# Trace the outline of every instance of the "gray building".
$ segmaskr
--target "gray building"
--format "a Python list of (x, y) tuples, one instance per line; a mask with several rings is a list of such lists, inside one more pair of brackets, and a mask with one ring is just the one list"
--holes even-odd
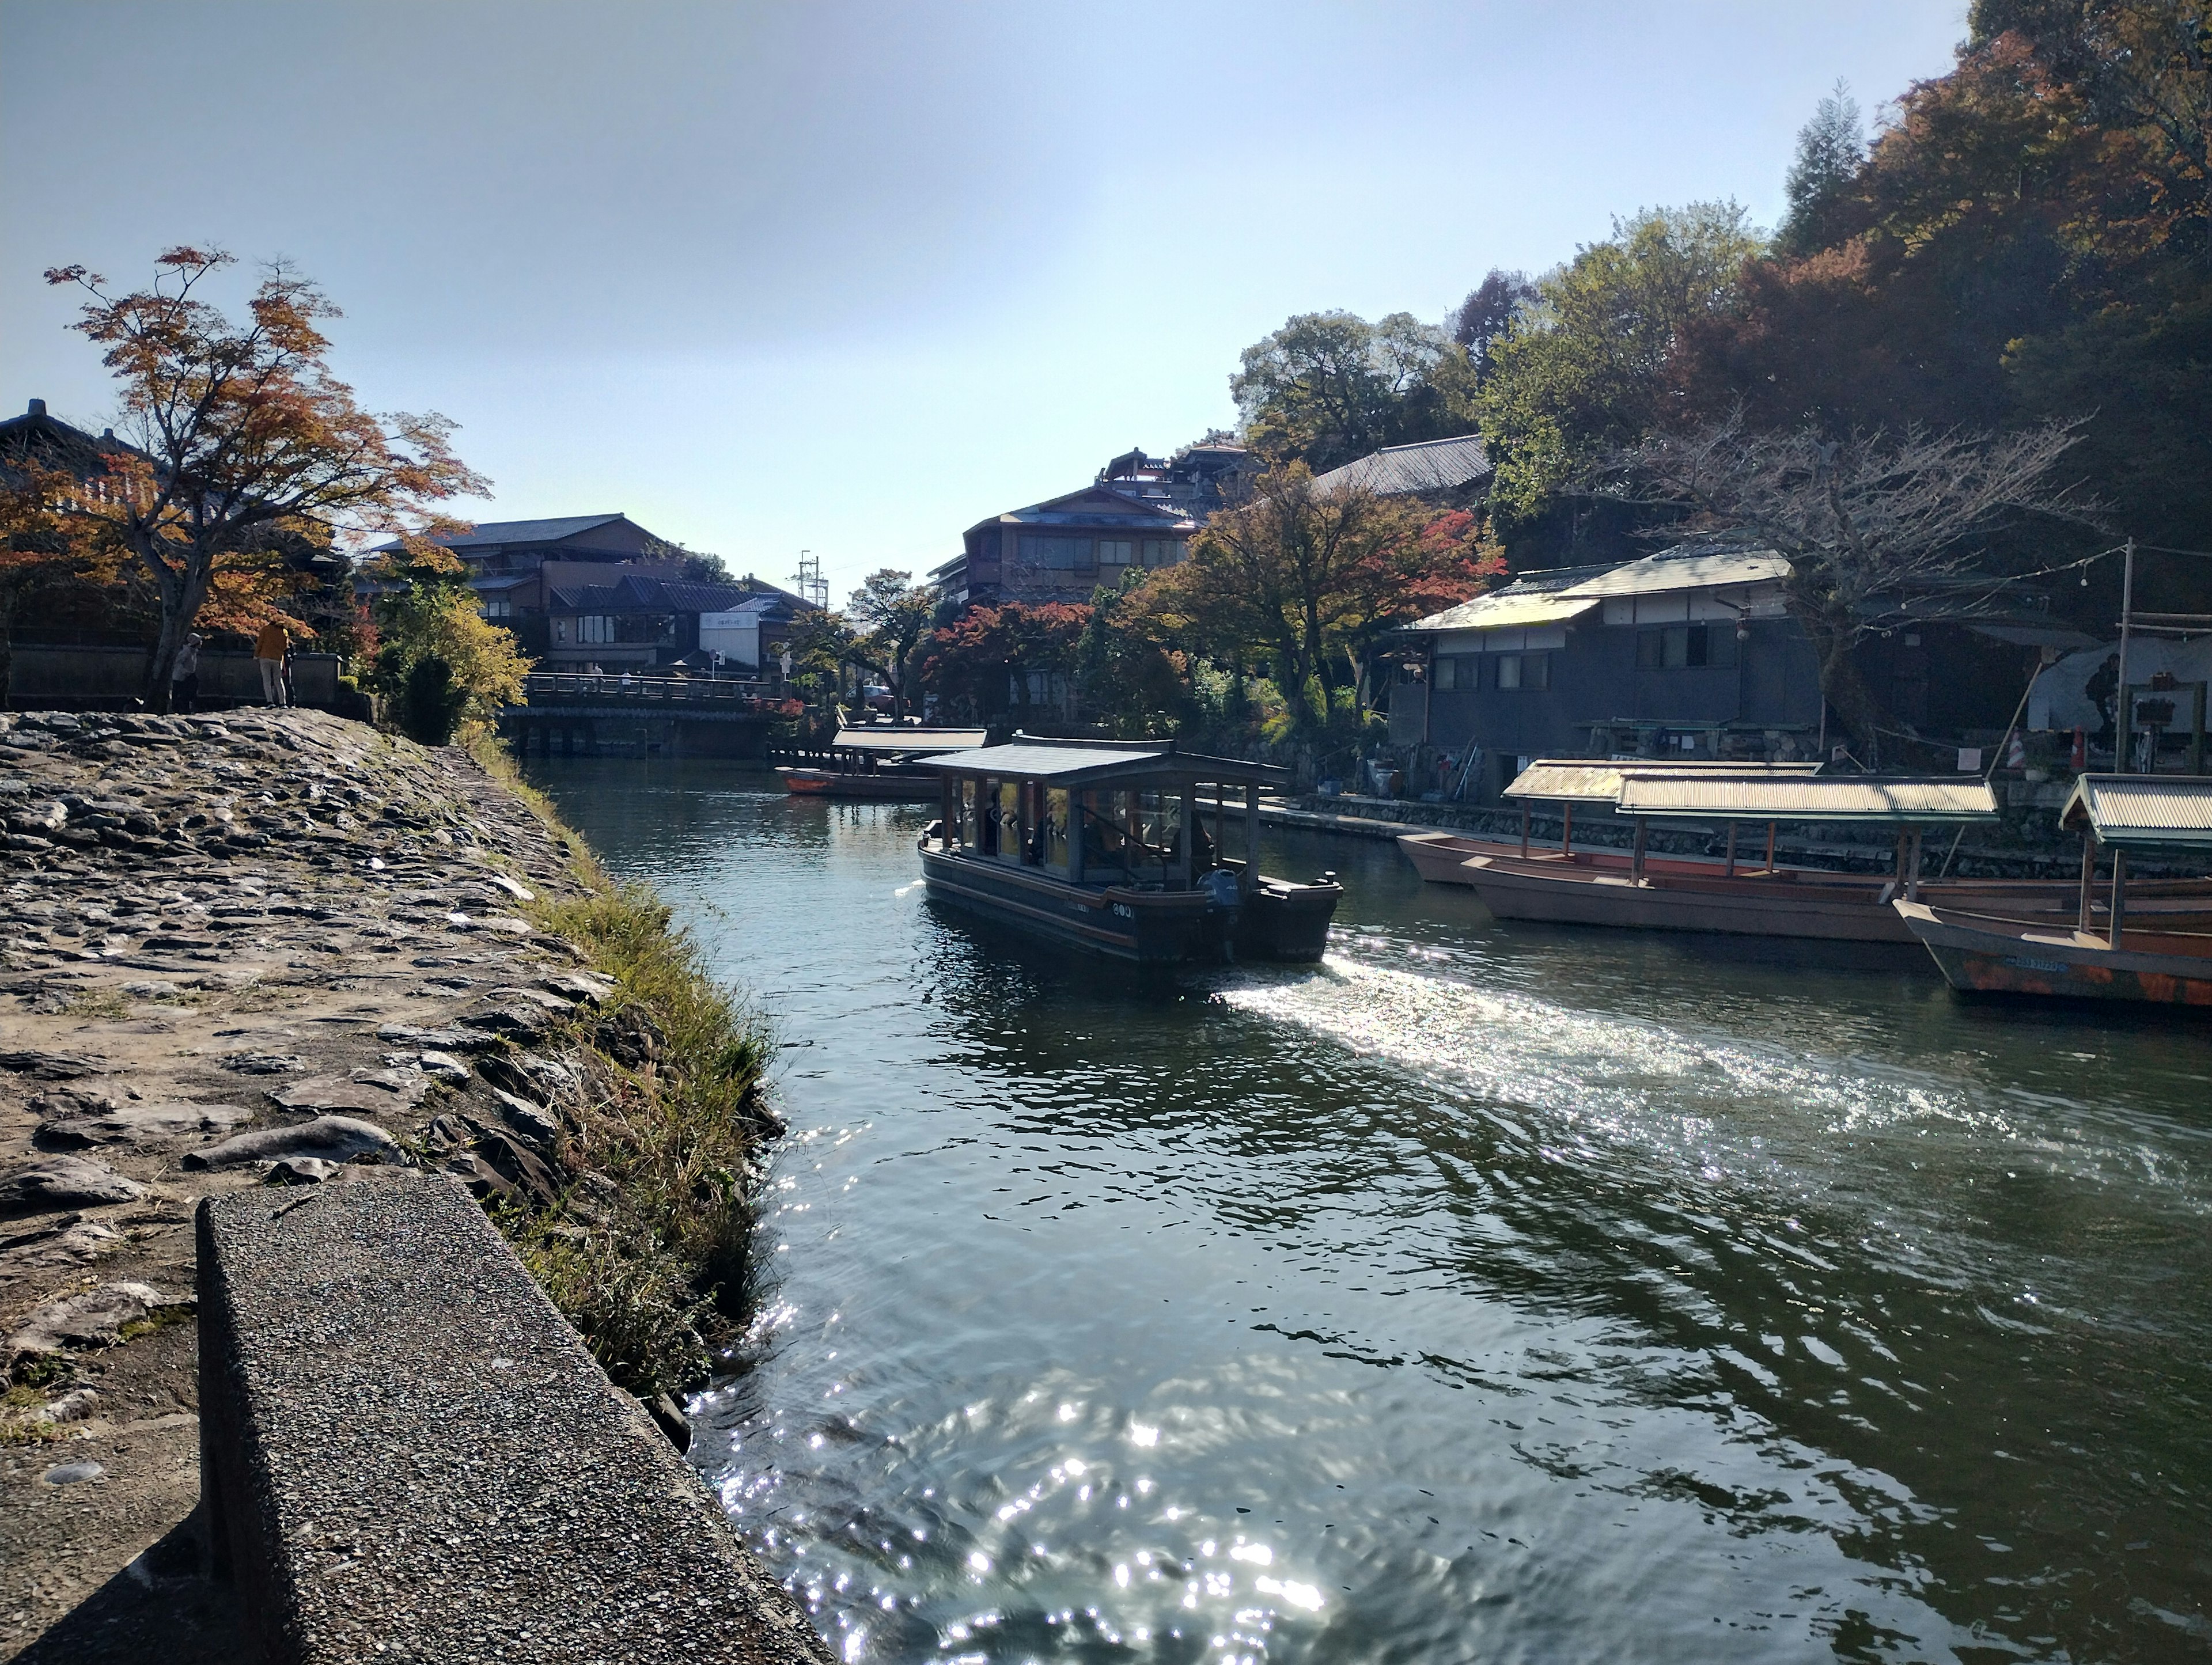
[(1632, 755), (1691, 759), (1812, 756), (1822, 708), (1814, 656), (1783, 604), (1787, 562), (1768, 551), (1686, 547), (1630, 562), (1526, 574), (1507, 586), (1410, 626), (1391, 703), (1391, 740), (1401, 746), (1423, 746), (1463, 760), (1470, 745), (1483, 752), (1465, 796), (1490, 800), (1529, 757)]

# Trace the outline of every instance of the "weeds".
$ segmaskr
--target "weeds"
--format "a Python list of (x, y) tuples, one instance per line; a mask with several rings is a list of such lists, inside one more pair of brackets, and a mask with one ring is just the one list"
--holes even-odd
[(477, 763), (524, 800), (560, 841), (586, 894), (568, 900), (538, 899), (522, 908), (539, 927), (574, 944), (592, 967), (618, 985), (594, 1021), (579, 1021), (574, 1039), (599, 1055), (603, 1091), (592, 1092), (574, 1154), (613, 1184), (606, 1206), (566, 1211), (591, 1220), (583, 1231), (550, 1211), (534, 1216), (510, 1210), (500, 1221), (527, 1264), (616, 1382), (641, 1395), (682, 1387), (704, 1376), (708, 1359), (702, 1334), (741, 1315), (747, 1292), (754, 1146), (780, 1129), (764, 1099), (775, 1040), (763, 1016), (707, 972), (702, 950), (648, 888), (615, 884), (543, 795), (522, 782), (498, 741), (479, 727), (461, 737)]
[(70, 994), (62, 1009), (69, 1016), (96, 1019), (123, 1019), (131, 1014), (131, 1001), (117, 988), (82, 989)]

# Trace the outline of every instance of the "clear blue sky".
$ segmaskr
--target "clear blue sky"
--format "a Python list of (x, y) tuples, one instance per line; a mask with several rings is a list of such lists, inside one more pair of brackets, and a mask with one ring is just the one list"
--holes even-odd
[(652, 529), (781, 580), (803, 547), (822, 556), (837, 598), (877, 566), (928, 568), (983, 515), (1078, 487), (1131, 444), (1159, 453), (1234, 418), (1225, 385), (1241, 349), (1297, 312), (1334, 307), (1439, 318), (1492, 265), (1545, 269), (1639, 205), (1733, 196), (1771, 225), (1796, 131), (1839, 76), (1871, 112), (1915, 79), (1944, 72), (1964, 28), (1962, 0), (1686, 3), (1090, 6), (1024, 3), (695, 5), (658, 0), (249, 4), (0, 1), (0, 405), (44, 396), (58, 414), (97, 424), (111, 404), (105, 375), (41, 269), (75, 262), (136, 283), (158, 247), (190, 240), (295, 261), (342, 305), (335, 365), (374, 409), (438, 410), (461, 423), (461, 453), (496, 483), (486, 520), (622, 510)]

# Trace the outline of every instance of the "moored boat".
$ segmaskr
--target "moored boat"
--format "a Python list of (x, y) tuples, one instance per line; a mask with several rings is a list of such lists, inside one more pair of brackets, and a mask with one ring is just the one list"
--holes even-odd
[(984, 730), (925, 727), (898, 723), (842, 727), (830, 744), (819, 750), (820, 762), (776, 765), (775, 771), (789, 794), (863, 800), (926, 802), (938, 796), (938, 777), (917, 763), (929, 756), (981, 746), (988, 737)]
[[(1918, 898), (1923, 834), (1929, 827), (1996, 820), (1995, 799), (1984, 781), (1952, 777), (1822, 777), (1720, 772), (1638, 771), (1617, 769), (1616, 810), (1634, 818), (1634, 842), (1626, 858), (1600, 862), (1579, 854), (1550, 857), (1476, 856), (1461, 864), (1467, 880), (1494, 915), (1505, 919), (1833, 940), (1906, 943), (1911, 935), (1887, 903), (1899, 894)], [(1883, 826), (1897, 831), (1895, 877), (1883, 880), (1775, 866), (1773, 828), (1783, 820)], [(1651, 819), (1724, 823), (1729, 829), (1727, 860), (1720, 866), (1648, 856), (1645, 824)], [(1737, 867), (1735, 828), (1744, 821), (1766, 823), (1766, 865), (1752, 872)]]
[[(2179, 849), (2212, 854), (2212, 776), (2082, 775), (2060, 812), (2061, 828), (2081, 833), (2083, 853), (2077, 914), (2070, 929), (2039, 922), (2028, 924), (1902, 899), (1893, 909), (1956, 989), (2076, 999), (2116, 1000), (2161, 1006), (2212, 1006), (2212, 918), (2186, 915), (2187, 901), (2145, 898), (2130, 886), (2127, 868), (2130, 853)], [(2098, 855), (2108, 848), (2113, 859), (2102, 931), (2094, 931)]]
[[(933, 756), (926, 763), (939, 780), (940, 816), (917, 842), (928, 896), (943, 904), (1066, 945), (1126, 960), (1155, 963), (1246, 957), (1300, 960), (1319, 959), (1341, 890), (1329, 874), (1315, 882), (1291, 881), (1258, 872), (1259, 788), (1279, 784), (1285, 772), (1270, 766), (1182, 752), (1171, 742), (1066, 741), (1016, 736), (1012, 743)], [(1244, 793), (1245, 854), (1240, 861), (1221, 855), (1223, 795), (1231, 787)], [(1213, 833), (1205, 831), (1201, 791), (1213, 789)]]
[(1963, 992), (2015, 994), (2069, 999), (2116, 1000), (2151, 1004), (2212, 1007), (2212, 932), (2122, 931), (2117, 945), (2108, 935), (2063, 926), (2037, 925), (1899, 900), (1893, 908), (1912, 936), (1926, 946), (1950, 986)]

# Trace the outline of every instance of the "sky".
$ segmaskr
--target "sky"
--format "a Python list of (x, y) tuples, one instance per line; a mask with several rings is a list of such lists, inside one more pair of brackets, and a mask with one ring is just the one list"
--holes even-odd
[(77, 263), (136, 288), (172, 243), (217, 244), (241, 259), (223, 300), (245, 295), (255, 261), (287, 258), (340, 305), (331, 362), (373, 410), (441, 411), (495, 495), (459, 511), (487, 520), (622, 511), (652, 531), (782, 583), (811, 550), (838, 597), (885, 565), (926, 574), (985, 516), (1078, 489), (1132, 445), (1158, 454), (1236, 420), (1227, 384), (1242, 350), (1297, 313), (1334, 308), (1441, 319), (1493, 265), (1541, 271), (1639, 207), (1731, 197), (1772, 226), (1796, 132), (1839, 77), (1872, 114), (1915, 80), (1945, 73), (1965, 27), (1963, 0), (1339, 4), (720, 3), (654, 0), (301, 0), (270, 4), (0, 0), (0, 410), (43, 397), (57, 415), (96, 428), (112, 416), (112, 385), (44, 269)]

